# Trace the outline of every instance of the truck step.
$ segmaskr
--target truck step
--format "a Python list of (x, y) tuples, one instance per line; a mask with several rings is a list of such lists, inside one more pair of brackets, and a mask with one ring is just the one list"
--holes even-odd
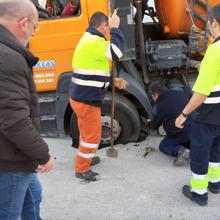
[(40, 136), (43, 137), (59, 137), (59, 133), (56, 131), (52, 132), (54, 131), (47, 131), (49, 132), (45, 131), (41, 131)]
[(44, 116), (40, 116), (40, 120), (43, 121), (49, 121), (56, 120), (56, 115), (46, 115)]
[(38, 101), (41, 105), (41, 103), (52, 103), (56, 101), (56, 98), (53, 96), (49, 97), (49, 96), (45, 97), (40, 97), (39, 96)]
[(58, 128), (57, 128), (56, 109), (56, 94), (51, 92), (43, 92), (45, 93), (40, 93), (39, 96), (38, 100), (40, 107), (40, 118), (41, 132), (41, 136), (55, 137), (59, 136)]
[(41, 133), (41, 136), (47, 137), (45, 136), (51, 137), (55, 137), (59, 136), (59, 132), (58, 131), (56, 121), (56, 115), (43, 115), (45, 116), (40, 116)]

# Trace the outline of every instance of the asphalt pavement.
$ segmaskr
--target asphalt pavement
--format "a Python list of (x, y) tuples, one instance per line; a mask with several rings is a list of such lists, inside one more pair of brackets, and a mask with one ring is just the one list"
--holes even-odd
[[(85, 183), (74, 177), (74, 167), (73, 158), (76, 154), (76, 150), (70, 146), (71, 142), (70, 138), (45, 138), (45, 141), (49, 144), (51, 155), (56, 158), (55, 163), (55, 168), (50, 174), (41, 174), (40, 177), (43, 187), (43, 200), (41, 209), (41, 213), (43, 220), (204, 220), (220, 220), (220, 195), (209, 193), (209, 201), (207, 207), (200, 207), (184, 197), (181, 191), (182, 186), (189, 183), (190, 175), (189, 165), (182, 167), (173, 167), (173, 157), (165, 155), (158, 151), (158, 145), (160, 137), (151, 136), (141, 143), (132, 143), (125, 145), (116, 145), (119, 153), (118, 158), (110, 158), (106, 156), (106, 149), (99, 150), (97, 154), (102, 159), (101, 163), (95, 166), (93, 170), (100, 173), (101, 178), (98, 182)], [(157, 151), (149, 153), (144, 159), (143, 156), (146, 147), (155, 147)]]

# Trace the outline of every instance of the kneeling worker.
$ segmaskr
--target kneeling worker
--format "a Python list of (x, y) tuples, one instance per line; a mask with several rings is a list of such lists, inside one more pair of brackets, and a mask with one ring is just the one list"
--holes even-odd
[(189, 88), (168, 89), (161, 81), (155, 81), (150, 84), (149, 89), (149, 93), (152, 99), (155, 103), (154, 110), (155, 115), (153, 120), (150, 123), (150, 127), (156, 131), (162, 124), (167, 136), (161, 141), (159, 147), (160, 151), (166, 154), (177, 157), (174, 161), (174, 166), (180, 166), (185, 165), (189, 157), (190, 136), (191, 124), (191, 118), (190, 116), (185, 124), (184, 129), (182, 129), (175, 127), (175, 120), (177, 116), (181, 113), (182, 109), (186, 104), (189, 100), (191, 95)]

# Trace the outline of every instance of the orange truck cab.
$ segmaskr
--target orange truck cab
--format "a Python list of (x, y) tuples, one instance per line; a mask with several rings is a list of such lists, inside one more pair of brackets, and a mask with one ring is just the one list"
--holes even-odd
[[(220, 0), (199, 0), (201, 1), (193, 0), (189, 1), (183, 0), (154, 0), (155, 8), (151, 7), (148, 0), (101, 0), (97, 1), (91, 0), (46, 0), (43, 5), (37, 4), (37, 8), (40, 16), (39, 25), (39, 30), (35, 36), (31, 39), (29, 46), (31, 51), (40, 58), (34, 69), (34, 77), (39, 95), (39, 99), (41, 116), (41, 125), (42, 135), (63, 136), (70, 133), (76, 143), (79, 137), (76, 118), (69, 105), (69, 94), (68, 94), (72, 71), (71, 62), (74, 50), (80, 38), (88, 26), (90, 18), (94, 12), (101, 11), (109, 15), (112, 8), (118, 8), (118, 13), (121, 19), (121, 28), (125, 36), (125, 50), (123, 58), (116, 65), (117, 75), (124, 78), (130, 83), (126, 90), (116, 92), (115, 105), (114, 130), (114, 137), (115, 143), (121, 143), (134, 142), (139, 140), (141, 136), (146, 136), (149, 131), (146, 124), (146, 120), (153, 117), (152, 104), (147, 91), (149, 83), (154, 79), (160, 79), (168, 84), (177, 83), (184, 85), (188, 85), (192, 74), (196, 73), (194, 66), (199, 63), (201, 58), (200, 53), (205, 50), (208, 40), (208, 16), (211, 5), (220, 2)], [(102, 108), (102, 145), (108, 145), (110, 142), (110, 131), (111, 87), (105, 98)], [(79, 9), (72, 14), (68, 15), (68, 10), (64, 7), (76, 1)], [(145, 22), (145, 16), (151, 17), (151, 22)], [(200, 33), (196, 32), (194, 28), (198, 26)]]

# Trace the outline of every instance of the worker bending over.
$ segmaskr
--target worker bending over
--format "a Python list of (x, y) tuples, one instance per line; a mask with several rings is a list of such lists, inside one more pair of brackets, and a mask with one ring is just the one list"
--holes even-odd
[(184, 165), (188, 161), (189, 155), (190, 138), (191, 124), (191, 118), (190, 116), (185, 124), (184, 129), (182, 129), (175, 127), (175, 119), (180, 113), (182, 109), (190, 99), (191, 91), (188, 87), (181, 87), (173, 89), (168, 89), (161, 81), (155, 81), (150, 84), (149, 93), (152, 99), (155, 103), (154, 110), (154, 119), (150, 122), (150, 126), (153, 130), (157, 130), (162, 124), (166, 134), (165, 138), (160, 142), (159, 147), (160, 151), (166, 154), (177, 157), (173, 162), (175, 166), (180, 166)]

